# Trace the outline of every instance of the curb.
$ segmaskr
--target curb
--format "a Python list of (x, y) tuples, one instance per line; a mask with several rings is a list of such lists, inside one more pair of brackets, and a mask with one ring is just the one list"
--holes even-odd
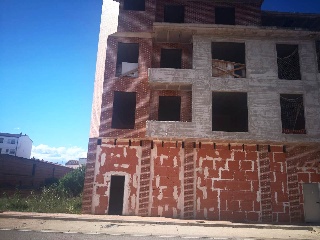
[(6, 214), (0, 213), (0, 218), (6, 218), (29, 219), (35, 219), (50, 220), (73, 221), (101, 222), (122, 223), (145, 224), (150, 224), (167, 225), (190, 226), (214, 227), (238, 228), (242, 228), (265, 229), (271, 229), (294, 230), (302, 230), (313, 231), (315, 226), (302, 226), (284, 225), (286, 226), (281, 225), (261, 224), (262, 225), (254, 224), (249, 224), (233, 223), (229, 224), (213, 223), (203, 223), (203, 221), (199, 221), (195, 223), (191, 222), (184, 223), (180, 222), (164, 221), (145, 221), (137, 220), (115, 219), (97, 219), (87, 218), (79, 217), (81, 218), (65, 217), (41, 216), (33, 216), (35, 215), (27, 216), (23, 216)]

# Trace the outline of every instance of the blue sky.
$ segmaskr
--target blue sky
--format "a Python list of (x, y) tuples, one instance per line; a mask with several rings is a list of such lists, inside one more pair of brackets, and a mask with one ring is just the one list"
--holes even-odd
[[(55, 162), (62, 162), (73, 158), (84, 157), (87, 149), (88, 140), (97, 48), (102, 0), (0, 0), (0, 94), (1, 98), (0, 111), (0, 132), (18, 133), (22, 132), (28, 134), (33, 141), (35, 157)], [(320, 13), (320, 0), (265, 0), (263, 10)]]

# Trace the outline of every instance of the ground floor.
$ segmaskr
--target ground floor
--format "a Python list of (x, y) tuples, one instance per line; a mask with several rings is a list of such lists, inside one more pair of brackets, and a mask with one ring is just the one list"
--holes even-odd
[(319, 186), (320, 180), (320, 146), (300, 146), (229, 143), (221, 143), (198, 141), (177, 141), (133, 139), (90, 139), (89, 145), (87, 169), (83, 201), (83, 213), (152, 216), (158, 216), (191, 219), (226, 220), (238, 222), (320, 222)]

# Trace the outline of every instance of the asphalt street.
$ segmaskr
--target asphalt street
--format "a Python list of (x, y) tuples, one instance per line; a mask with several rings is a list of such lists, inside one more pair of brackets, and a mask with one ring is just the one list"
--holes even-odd
[(170, 219), (132, 216), (86, 215), (54, 214), (13, 212), (0, 213), (0, 240), (38, 240), (43, 239), (47, 240), (72, 239), (87, 240), (96, 239), (148, 239), (152, 240), (173, 239), (183, 239), (248, 240), (267, 240), (271, 239), (276, 240), (320, 240), (320, 226), (300, 225), (249, 224), (234, 223), (229, 222)]
[[(21, 240), (19, 239), (27, 240), (100, 240), (104, 239), (113, 240), (161, 240), (165, 239), (176, 240), (195, 240), (193, 239), (214, 240), (263, 240), (269, 238), (242, 238), (234, 237), (230, 238), (216, 237), (199, 237), (175, 236), (165, 235), (161, 236), (129, 235), (124, 235), (126, 234), (118, 235), (113, 235), (93, 233), (71, 233), (69, 232), (63, 233), (44, 231), (46, 232), (41, 232), (21, 230), (0, 230), (0, 240)], [(286, 240), (284, 239), (274, 239), (277, 240)]]

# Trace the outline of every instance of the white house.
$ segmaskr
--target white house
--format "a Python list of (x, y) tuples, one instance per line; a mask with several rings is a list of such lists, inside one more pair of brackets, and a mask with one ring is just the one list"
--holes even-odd
[(22, 135), (22, 133), (18, 134), (2, 133), (0, 133), (0, 154), (7, 154), (20, 157), (27, 158), (29, 159), (31, 155), (32, 143), (32, 141), (27, 134)]
[(79, 161), (77, 160), (70, 160), (66, 162), (65, 165), (67, 167), (71, 168), (76, 169), (80, 167)]

